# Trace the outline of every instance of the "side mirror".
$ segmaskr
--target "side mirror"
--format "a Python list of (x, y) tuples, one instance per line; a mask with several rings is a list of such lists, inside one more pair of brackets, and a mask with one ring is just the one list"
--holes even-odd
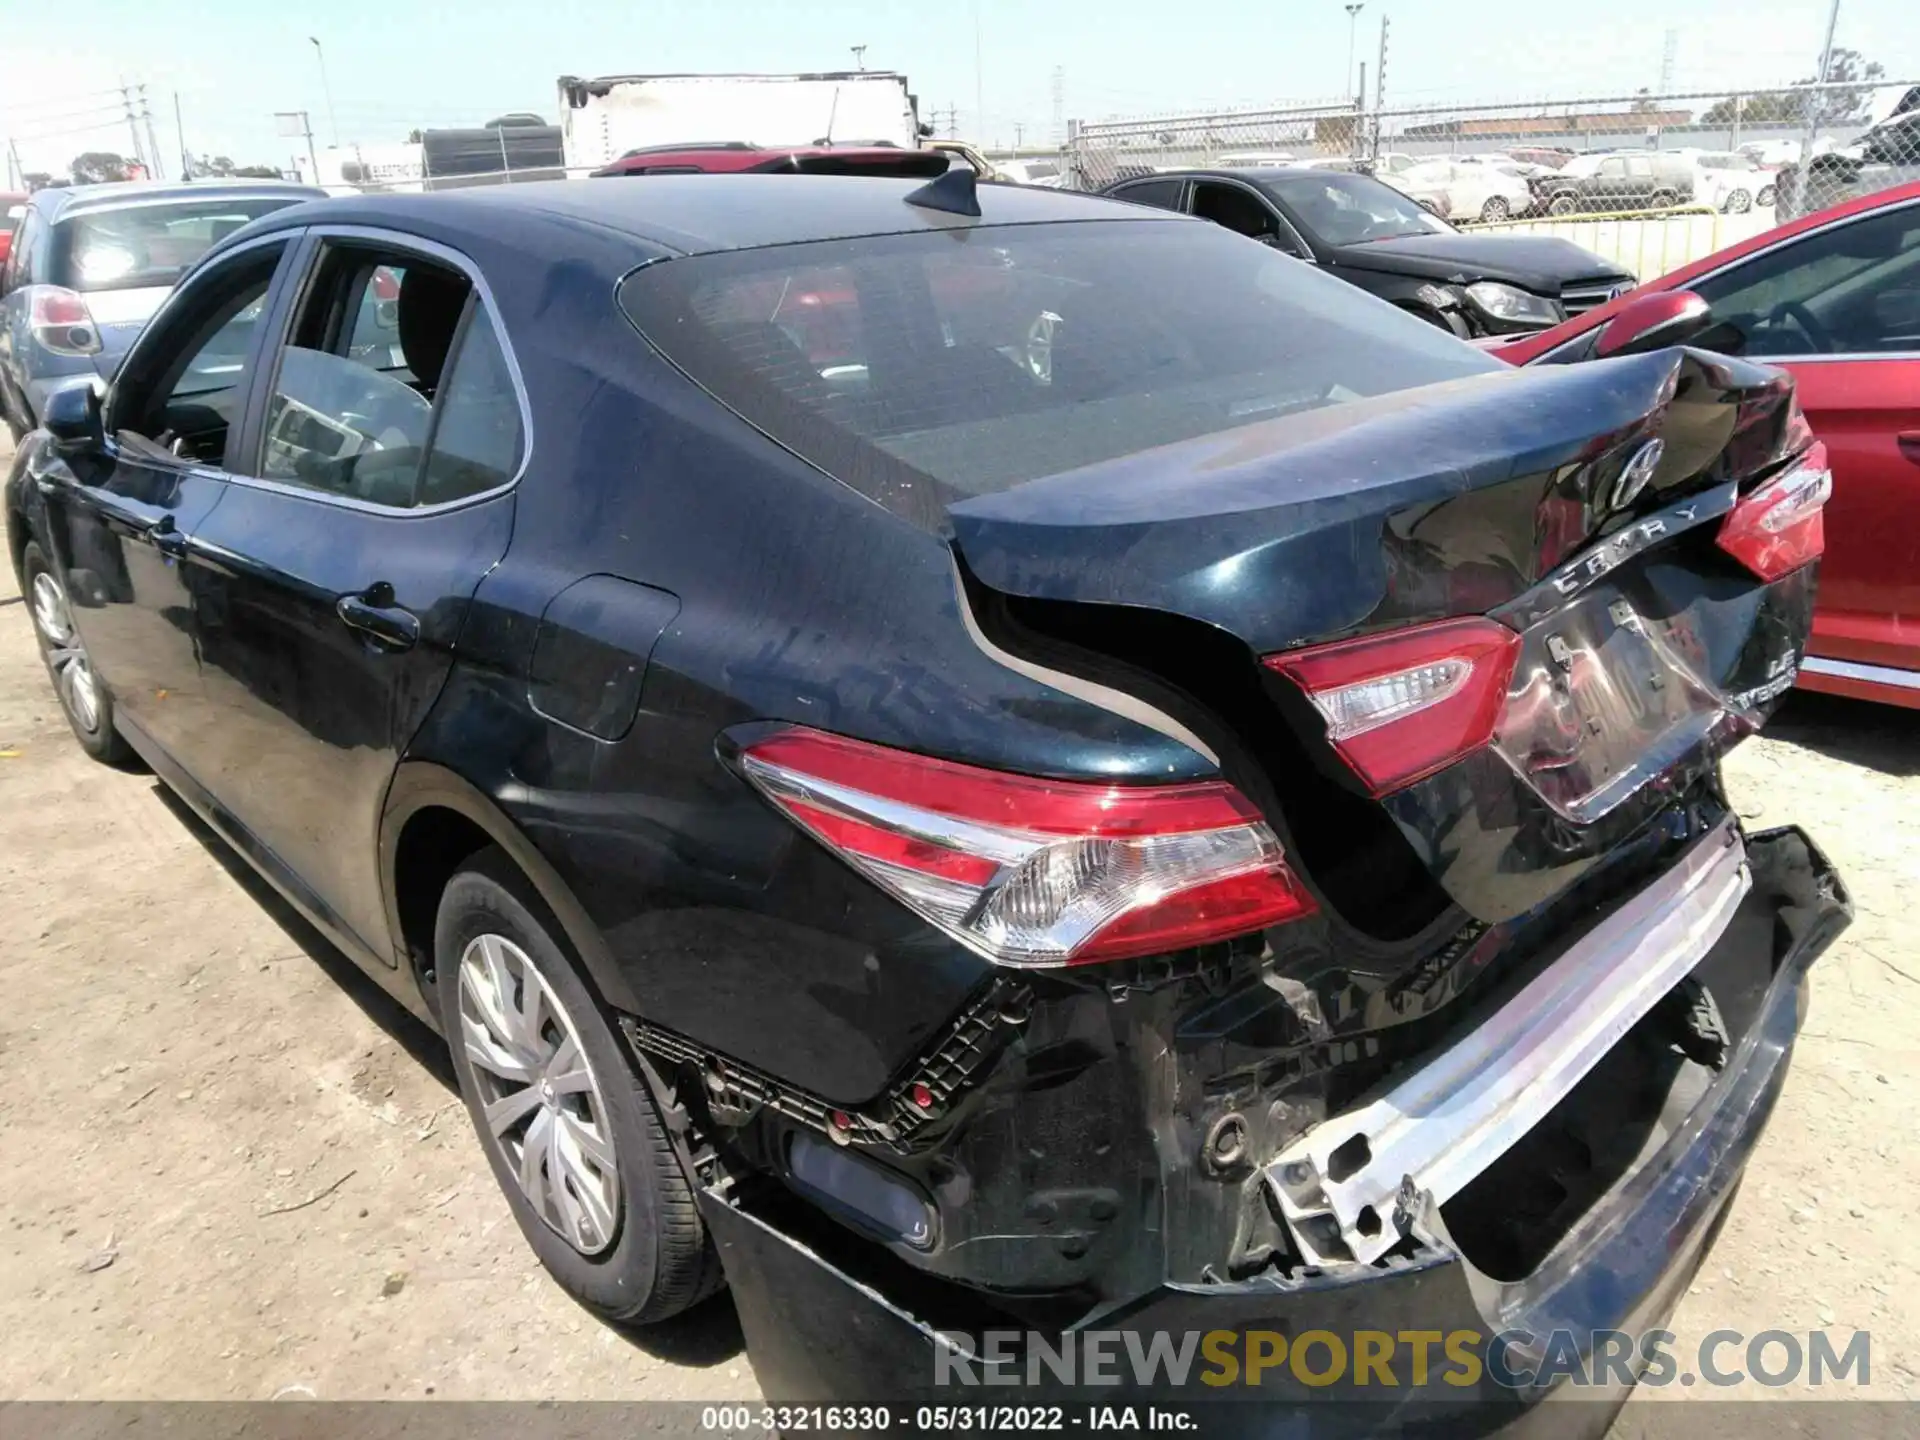
[(80, 450), (104, 444), (101, 397), (93, 383), (87, 382), (52, 391), (46, 403), (42, 424), (62, 449)]
[(1595, 344), (1595, 359), (1643, 353), (1688, 341), (1710, 329), (1715, 324), (1706, 300), (1687, 290), (1646, 294), (1628, 303), (1604, 325)]

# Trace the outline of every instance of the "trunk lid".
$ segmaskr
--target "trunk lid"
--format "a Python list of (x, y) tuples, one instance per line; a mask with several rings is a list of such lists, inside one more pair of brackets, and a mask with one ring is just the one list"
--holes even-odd
[[(1790, 382), (1777, 371), (1676, 349), (1590, 365), (1463, 379), (1276, 419), (1055, 476), (948, 506), (954, 546), (971, 579), (1004, 597), (1104, 609), (1118, 627), (1148, 611), (1183, 616), (1234, 638), (1246, 661), (1458, 617), (1489, 617), (1513, 636), (1517, 658), (1491, 741), (1425, 777), (1373, 797), (1447, 894), (1481, 921), (1502, 922), (1545, 902), (1707, 773), (1728, 746), (1757, 726), (1797, 669), (1810, 618), (1812, 566), (1767, 584), (1715, 547), (1714, 535), (1739, 494), (1783, 467), (1793, 411)], [(1285, 675), (1264, 675), (1275, 722), (1288, 725), (1309, 757), (1350, 788), (1367, 790), (1330, 743), (1325, 723)]]

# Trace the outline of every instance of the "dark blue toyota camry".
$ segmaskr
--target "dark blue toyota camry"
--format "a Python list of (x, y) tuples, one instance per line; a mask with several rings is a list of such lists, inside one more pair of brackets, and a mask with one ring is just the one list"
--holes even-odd
[[(956, 1401), (998, 1361), (1036, 1397), (1085, 1394), (1062, 1349), (1102, 1329), (1178, 1349), (1205, 1331), (1507, 1337), (1445, 1391), (1479, 1429), (1522, 1419), (1548, 1386), (1522, 1363), (1547, 1336), (1657, 1326), (1705, 1252), (1784, 1076), (1811, 963), (1849, 918), (1843, 884), (1798, 830), (1747, 833), (1727, 805), (1717, 765), (1790, 686), (1808, 637), (1828, 473), (1781, 373), (1687, 349), (1516, 372), (1397, 308), (1211, 224), (1087, 196), (941, 179), (689, 175), (317, 201), (253, 222), (203, 259), (137, 341), (109, 390), (62, 392), (20, 450), (4, 491), (12, 555), (59, 701), (89, 754), (150, 767), (349, 956), (447, 1039), (478, 1136), (520, 1229), (561, 1286), (610, 1321), (660, 1322), (730, 1283), (763, 1389), (781, 1400)], [(1165, 1367), (1100, 1397), (1180, 1387)], [(1276, 1369), (1259, 1413), (1304, 1396)], [(1315, 1425), (1360, 1427), (1360, 1411), (1320, 1408)]]

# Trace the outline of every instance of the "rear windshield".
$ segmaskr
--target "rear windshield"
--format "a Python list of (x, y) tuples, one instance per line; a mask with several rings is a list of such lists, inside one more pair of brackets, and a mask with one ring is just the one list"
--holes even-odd
[(711, 254), (659, 262), (632, 273), (619, 289), (625, 313), (665, 356), (718, 399), (803, 458), (916, 522), (939, 529), (945, 504), (1140, 451), (1285, 415), (1503, 368), (1499, 362), (1428, 323), (1278, 252), (1210, 224), (1172, 220), (963, 228)]
[(257, 197), (250, 198), (198, 199), (84, 211), (61, 220), (54, 228), (53, 283), (82, 292), (172, 286), (212, 245), (254, 219), (294, 202), (289, 198)]

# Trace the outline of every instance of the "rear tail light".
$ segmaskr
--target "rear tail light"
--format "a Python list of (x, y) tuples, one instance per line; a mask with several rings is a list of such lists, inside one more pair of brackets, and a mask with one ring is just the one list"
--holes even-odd
[(1816, 441), (1792, 468), (1744, 497), (1723, 520), (1716, 543), (1763, 580), (1773, 581), (1821, 557), (1824, 550), (1823, 508), (1832, 493), (1832, 477), (1824, 445)]
[(1287, 867), (1278, 839), (1249, 800), (1225, 781), (1147, 787), (1045, 780), (946, 762), (796, 727), (746, 748), (741, 763), (749, 781), (796, 823), (915, 912), (995, 963), (1013, 966), (1069, 965), (1159, 953), (1227, 939), (1307, 914), (1315, 904)]
[(1375, 796), (1389, 793), (1434, 773), (1489, 742), (1501, 712), (1521, 642), (1519, 634), (1491, 620), (1474, 618), (1443, 621), (1267, 657), (1262, 663), (1296, 682), (1326, 721), (1328, 741)]
[(85, 356), (97, 353), (101, 348), (99, 336), (83, 296), (69, 289), (48, 285), (36, 285), (29, 289), (29, 322), (38, 343), (57, 354), (72, 356)]

